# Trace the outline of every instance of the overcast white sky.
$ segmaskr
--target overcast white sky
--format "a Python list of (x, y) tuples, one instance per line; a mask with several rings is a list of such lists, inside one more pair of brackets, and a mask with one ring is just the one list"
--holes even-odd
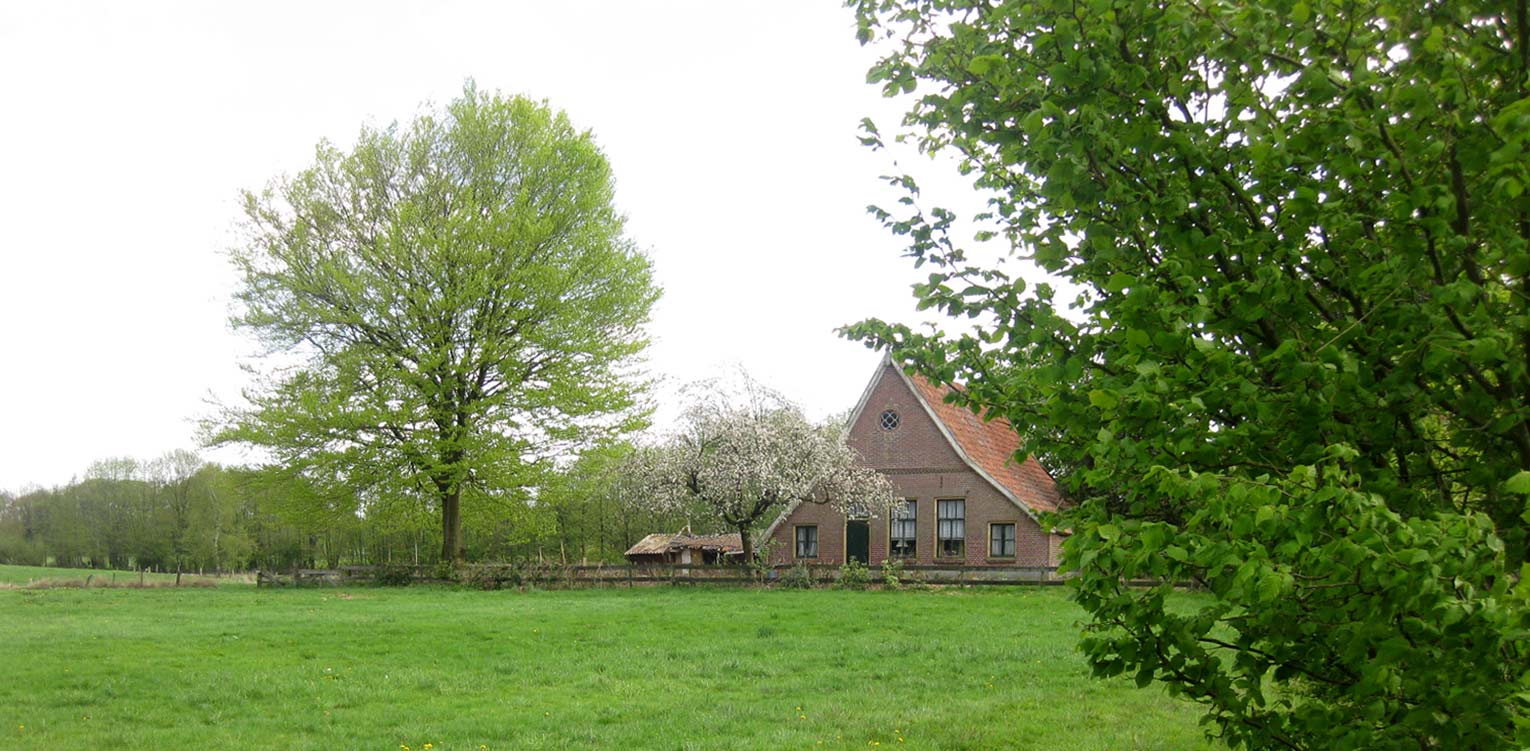
[[(856, 44), (850, 11), (821, 1), (309, 3), (75, 3), (21, 0), (0, 6), (0, 401), (0, 490), (66, 483), (95, 459), (113, 456), (153, 457), (173, 448), (194, 448), (194, 422), (211, 394), (232, 399), (243, 382), (236, 364), (254, 349), (225, 325), (232, 275), (221, 252), (233, 241), (237, 193), (307, 165), (321, 137), (348, 146), (361, 124), (408, 120), (424, 102), (451, 100), (470, 76), (484, 89), (544, 98), (594, 134), (613, 164), (630, 235), (650, 252), (665, 293), (654, 315), (649, 369), (676, 384), (717, 374), (736, 362), (819, 417), (853, 407), (878, 355), (833, 334), (836, 327), (871, 315), (916, 321), (908, 285), (920, 276), (900, 254), (903, 246), (863, 211), (888, 195), (877, 176), (891, 171), (890, 157), (861, 148), (855, 136), (860, 117), (872, 115), (887, 129), (902, 109), (863, 81), (871, 56)], [(945, 168), (936, 199), (971, 200)]]

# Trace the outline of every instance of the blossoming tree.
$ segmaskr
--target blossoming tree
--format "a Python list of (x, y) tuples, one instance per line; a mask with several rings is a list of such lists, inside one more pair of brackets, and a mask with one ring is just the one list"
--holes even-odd
[(730, 388), (713, 383), (703, 385), (682, 419), (680, 428), (663, 443), (640, 450), (633, 459), (633, 474), (640, 480), (648, 502), (657, 511), (672, 511), (700, 506), (714, 514), (728, 529), (740, 532), (745, 562), (754, 560), (755, 548), (751, 535), (763, 522), (796, 502), (827, 504), (843, 511), (852, 507), (873, 513), (891, 506), (895, 491), (883, 475), (861, 464), (859, 456), (846, 442), (847, 428), (837, 419), (814, 425), (795, 404), (745, 377), (739, 386)]

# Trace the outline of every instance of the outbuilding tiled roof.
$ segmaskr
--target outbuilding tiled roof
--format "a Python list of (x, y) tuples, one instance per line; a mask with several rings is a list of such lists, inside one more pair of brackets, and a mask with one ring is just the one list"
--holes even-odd
[(656, 555), (687, 548), (694, 549), (718, 551), (725, 554), (742, 552), (741, 536), (737, 533), (709, 535), (698, 535), (654, 533), (646, 536), (628, 550), (625, 555)]
[(662, 554), (668, 552), (671, 539), (676, 535), (661, 533), (655, 533), (645, 536), (627, 551), (625, 555)]
[(909, 378), (921, 398), (971, 461), (1035, 512), (1050, 512), (1058, 509), (1061, 499), (1055, 481), (1032, 456), (1019, 463), (1013, 458), (1021, 448), (1021, 438), (1007, 420), (999, 417), (985, 420), (966, 408), (945, 401), (950, 388), (933, 385), (921, 375), (909, 374)]
[(725, 553), (732, 552), (742, 552), (742, 543), (739, 533), (724, 533), (726, 534), (703, 535), (680, 535), (673, 541), (671, 545), (709, 550), (717, 550)]

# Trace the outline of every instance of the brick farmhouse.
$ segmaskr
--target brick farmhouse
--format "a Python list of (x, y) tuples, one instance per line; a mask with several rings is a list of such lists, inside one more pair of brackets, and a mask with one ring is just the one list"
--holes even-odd
[(1055, 481), (1033, 457), (1017, 463), (1020, 437), (1004, 419), (984, 420), (969, 410), (944, 402), (949, 390), (902, 371), (885, 356), (850, 417), (849, 442), (868, 465), (886, 474), (903, 501), (892, 513), (845, 514), (825, 505), (804, 502), (789, 507), (763, 533), (772, 563), (843, 563), (852, 558), (874, 566), (891, 557), (912, 564), (1023, 566), (1056, 566), (1062, 537), (1039, 521), (1038, 514), (1056, 510), (1061, 500)]

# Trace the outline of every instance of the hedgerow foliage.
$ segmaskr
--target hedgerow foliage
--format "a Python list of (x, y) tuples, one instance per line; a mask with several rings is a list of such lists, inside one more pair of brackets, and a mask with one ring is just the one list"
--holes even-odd
[[(1210, 727), (1233, 745), (1255, 748), (1494, 748), (1527, 743), (1526, 493), (1530, 490), (1530, 158), (1530, 50), (1526, 2), (1347, 3), (1330, 0), (1043, 0), (992, 4), (967, 0), (857, 0), (861, 37), (886, 51), (870, 75), (891, 94), (915, 93), (903, 133), (928, 151), (957, 151), (964, 170), (993, 195), (988, 222), (1022, 255), (1083, 290), (1076, 301), (970, 261), (950, 236), (951, 212), (920, 209), (912, 179), (894, 178), (911, 192), (898, 213), (874, 210), (932, 273), (916, 290), (922, 304), (974, 322), (964, 335), (929, 334), (873, 320), (851, 328), (852, 336), (893, 349), (896, 360), (956, 389), (958, 400), (1009, 419), (1077, 501), (1064, 557), (1089, 620), (1083, 647), (1096, 672), (1159, 682), (1206, 705)], [(1146, 577), (1200, 582), (1211, 597), (1178, 603), (1170, 586), (1134, 591), (1121, 582)]]

